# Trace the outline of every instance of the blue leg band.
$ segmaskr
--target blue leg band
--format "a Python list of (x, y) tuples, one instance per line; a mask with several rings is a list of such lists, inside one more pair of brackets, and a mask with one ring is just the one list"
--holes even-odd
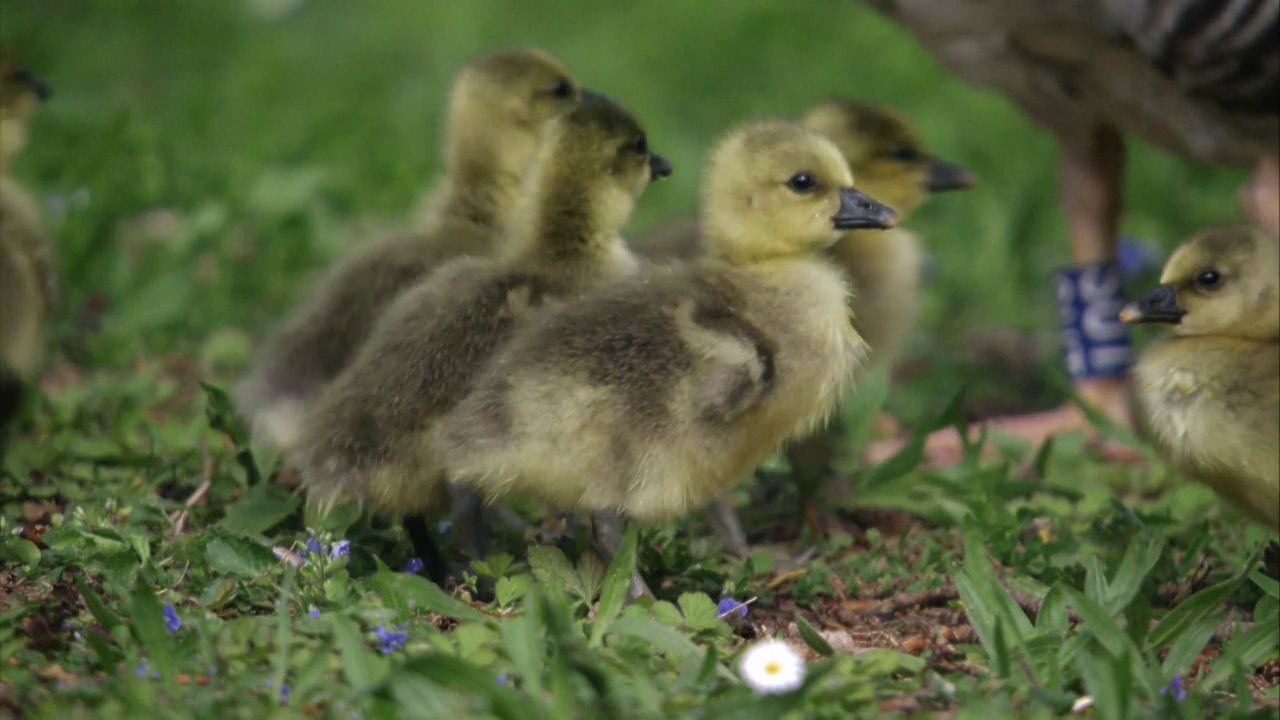
[(1118, 314), (1125, 302), (1120, 264), (1112, 261), (1062, 269), (1056, 273), (1056, 290), (1064, 355), (1068, 374), (1074, 380), (1093, 378), (1118, 378), (1127, 374), (1132, 358), (1132, 349), (1127, 326), (1119, 320)]

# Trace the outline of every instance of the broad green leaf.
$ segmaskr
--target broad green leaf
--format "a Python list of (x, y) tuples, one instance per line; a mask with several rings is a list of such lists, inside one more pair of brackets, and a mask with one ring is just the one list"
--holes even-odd
[(1113, 616), (1100, 605), (1077, 591), (1064, 587), (1064, 592), (1069, 604), (1073, 606), (1083, 621), (1083, 625), (1113, 657), (1121, 657), (1131, 645), (1123, 629)]
[(206, 547), (206, 556), (210, 569), (216, 572), (233, 574), (243, 577), (255, 577), (279, 562), (271, 550), (252, 540), (233, 536), (221, 535), (210, 540)]
[(1126, 720), (1132, 716), (1130, 708), (1133, 697), (1133, 685), (1129, 670), (1131, 665), (1124, 659), (1100, 651), (1095, 647), (1088, 650), (1079, 657), (1077, 665), (1087, 691), (1093, 698), (1095, 715), (1102, 720)]
[(801, 637), (808, 646), (816, 652), (825, 657), (829, 657), (834, 655), (834, 650), (830, 645), (806, 619), (802, 616), (796, 615), (796, 620), (797, 628)]
[(635, 569), (638, 538), (638, 531), (635, 524), (629, 524), (624, 534), (619, 551), (610, 565), (605, 575), (590, 639), (590, 645), (595, 648), (602, 643), (604, 635), (609, 626), (619, 615), (625, 600), (631, 577)]
[(19, 563), (32, 566), (40, 561), (40, 550), (33, 542), (21, 537), (11, 537), (0, 540), (0, 562), (9, 563)]
[(334, 640), (342, 658), (342, 668), (348, 682), (357, 690), (362, 690), (378, 682), (384, 671), (385, 667), (366, 644), (362, 635), (354, 626), (351, 618), (335, 614), (330, 619)]
[(1139, 593), (1145, 580), (1164, 551), (1164, 539), (1159, 536), (1134, 538), (1130, 541), (1122, 560), (1113, 577), (1107, 585), (1101, 604), (1103, 608), (1112, 613), (1118, 613), (1124, 610)]
[(576, 573), (582, 588), (582, 597), (585, 603), (594, 602), (599, 595), (605, 572), (605, 568), (595, 553), (589, 552), (581, 555), (576, 565)]
[(163, 609), (150, 585), (140, 576), (136, 581), (131, 604), (131, 627), (137, 640), (145, 647), (148, 660), (151, 666), (158, 670), (167, 681), (172, 682), (176, 674), (173, 642), (167, 631), (163, 614)]
[(300, 498), (275, 482), (253, 484), (245, 495), (228, 507), (220, 525), (231, 533), (239, 535), (255, 535), (265, 532), (294, 513), (300, 504)]
[(542, 667), (544, 663), (545, 642), (538, 614), (527, 612), (523, 615), (509, 618), (499, 624), (499, 632), (505, 653), (514, 666), (512, 669), (520, 676), (531, 694), (541, 692), (543, 688)]
[(462, 698), (450, 692), (432, 679), (421, 674), (402, 671), (394, 673), (387, 683), (391, 695), (396, 703), (394, 717), (415, 720), (435, 720), (445, 718), (462, 716), (465, 710)]
[(368, 583), (379, 593), (399, 594), (416, 604), (421, 612), (434, 612), (459, 619), (485, 621), (489, 619), (485, 614), (447, 594), (436, 584), (420, 576), (383, 570), (368, 578)]
[(715, 671), (719, 664), (718, 653), (714, 645), (708, 645), (704, 656), (700, 664), (695, 679), (696, 687), (703, 687), (710, 682)]
[[(528, 561), (533, 575), (541, 584), (556, 586), (579, 598), (583, 598), (586, 592), (581, 583), (576, 570), (560, 549), (553, 546), (530, 546), (528, 553)], [(592, 598), (585, 598), (584, 602), (590, 602)]]
[(499, 577), (495, 584), (495, 597), (500, 607), (508, 607), (518, 600), (526, 596), (530, 589), (531, 576), (520, 574), (507, 577)]
[(76, 579), (77, 588), (87, 608), (100, 625), (109, 633), (122, 623), (120, 618), (110, 610), (96, 592), (89, 585), (82, 575)]
[(439, 653), (417, 655), (406, 663), (403, 671), (418, 674), (441, 686), (470, 697), (485, 698), (488, 702), (488, 709), (492, 716), (504, 720), (540, 720), (553, 717), (534, 695), (518, 692), (498, 683), (495, 675), (462, 659)]
[(683, 658), (700, 652), (699, 647), (682, 633), (647, 618), (635, 616), (623, 616), (615, 620), (607, 631), (607, 635), (620, 635), (638, 638), (645, 641), (660, 651)]
[(1066, 601), (1061, 583), (1055, 583), (1048, 590), (1042, 599), (1036, 622), (1036, 629), (1043, 631), (1049, 630), (1060, 631), (1065, 631), (1069, 628), (1070, 620), (1066, 605)]
[(696, 630), (711, 628), (718, 628), (724, 626), (724, 620), (718, 617), (717, 604), (704, 593), (687, 592), (682, 594), (677, 601), (686, 627)]
[(1267, 576), (1257, 569), (1253, 569), (1249, 574), (1249, 579), (1262, 590), (1268, 596), (1272, 598), (1280, 599), (1280, 580)]

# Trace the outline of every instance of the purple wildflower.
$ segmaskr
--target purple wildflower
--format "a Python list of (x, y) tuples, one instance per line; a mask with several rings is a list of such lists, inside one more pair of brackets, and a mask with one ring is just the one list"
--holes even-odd
[(336, 559), (347, 555), (350, 550), (350, 542), (346, 540), (340, 540), (331, 545), (330, 557)]
[(160, 677), (159, 671), (151, 668), (148, 661), (144, 658), (135, 669), (135, 674), (139, 677), (148, 677), (148, 673), (151, 678), (155, 679)]
[(412, 557), (406, 564), (404, 568), (404, 573), (409, 574), (417, 574), (423, 569), (424, 565), (423, 561), (417, 557)]
[(1187, 696), (1187, 692), (1183, 684), (1181, 675), (1175, 674), (1167, 686), (1159, 690), (1159, 694), (1164, 695), (1170, 695), (1175, 702), (1182, 702)]
[(403, 648), (403, 644), (407, 639), (407, 623), (405, 624), (395, 625), (389, 630), (383, 626), (377, 626), (374, 631), (378, 641), (380, 643), (379, 648), (384, 655)]
[(498, 674), (496, 678), (496, 682), (500, 685), (507, 685), (509, 680), (508, 676), (505, 670), (504, 670)]
[(735, 612), (744, 618), (747, 616), (748, 610), (747, 605), (731, 597), (726, 596), (719, 601), (717, 605), (717, 617), (722, 619)]
[(320, 617), (320, 612), (317, 607), (312, 606), (307, 614), (309, 618), (316, 618)]
[[(285, 681), (280, 687), (279, 696), (279, 701), (282, 705), (288, 702), (290, 695), (290, 685)], [(267, 688), (271, 688), (274, 682), (270, 679), (266, 679), (264, 683)]]
[(310, 536), (306, 542), (304, 547), (300, 553), (305, 556), (308, 553), (323, 553), (323, 546), (314, 536)]
[(175, 632), (182, 627), (182, 622), (180, 618), (177, 614), (173, 604), (167, 604), (164, 608), (164, 615), (166, 628), (171, 633)]

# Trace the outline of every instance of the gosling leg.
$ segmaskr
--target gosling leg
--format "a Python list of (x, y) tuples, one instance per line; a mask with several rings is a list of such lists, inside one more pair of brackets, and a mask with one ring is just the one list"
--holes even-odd
[[(592, 532), (596, 550), (603, 558), (607, 564), (611, 563), (620, 551), (626, 527), (626, 519), (615, 511), (597, 511), (592, 513)], [(653, 594), (637, 570), (633, 570), (628, 589), (626, 600), (630, 601), (642, 596), (653, 597)]]
[(720, 539), (725, 548), (734, 558), (743, 559), (751, 552), (737, 512), (726, 497), (720, 497), (715, 499), (706, 512), (706, 518), (713, 531)]

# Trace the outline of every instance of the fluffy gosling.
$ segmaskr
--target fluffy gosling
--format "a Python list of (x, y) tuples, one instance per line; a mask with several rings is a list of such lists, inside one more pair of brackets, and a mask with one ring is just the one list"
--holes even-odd
[(1224, 225), (1201, 233), (1179, 247), (1166, 262), (1157, 288), (1124, 308), (1120, 318), (1129, 323), (1153, 322), (1170, 324), (1173, 334), (1144, 352), (1135, 368), (1135, 389), (1141, 423), (1163, 455), (1177, 467), (1204, 484), (1248, 516), (1280, 532), (1280, 258), (1278, 243), (1256, 228)]
[(0, 451), (3, 447), (5, 429), (20, 409), (25, 388), (38, 373), (43, 353), (45, 325), (56, 299), (57, 289), (50, 241), (42, 222), (38, 204), (19, 183), (8, 175), (10, 160), (27, 144), (30, 122), (40, 103), (50, 95), (49, 86), (21, 67), (12, 51), (0, 51), (0, 309), (0, 410)]
[[(562, 510), (594, 512), (606, 555), (616, 552), (624, 521), (663, 522), (700, 508), (752, 470), (785, 440), (807, 431), (827, 416), (864, 360), (867, 346), (850, 322), (844, 274), (822, 253), (847, 229), (895, 225), (894, 212), (855, 189), (849, 168), (830, 141), (795, 123), (764, 122), (733, 130), (713, 151), (703, 181), (702, 214), (706, 257), (692, 262), (646, 268), (636, 276), (560, 307), (521, 328), (444, 422), (443, 443), (448, 474), (492, 497), (525, 491)], [(630, 588), (633, 595), (647, 591), (637, 577)]]
[(397, 237), (359, 247), (328, 272), (308, 298), (291, 313), (263, 344), (252, 369), (238, 385), (234, 395), (239, 412), (249, 421), (256, 442), (286, 450), (298, 440), (301, 418), (308, 402), (350, 362), (382, 312), (400, 292), (449, 259), (461, 256), (487, 256), (497, 251), (524, 172), (542, 127), (555, 116), (580, 104), (583, 91), (563, 63), (541, 50), (513, 50), (481, 55), (458, 73), (451, 88), (443, 145), (444, 175), (432, 193), (431, 221), (423, 234)]
[[(305, 419), (300, 442), (293, 456), (309, 499), (325, 507), (344, 499), (356, 499), (376, 515), (403, 516), (435, 509), (444, 499), (446, 477), (439, 440), (440, 418), (464, 396), (476, 376), (517, 325), (542, 306), (636, 271), (637, 262), (618, 235), (648, 182), (672, 172), (666, 160), (651, 152), (643, 129), (633, 117), (611, 101), (593, 100), (552, 121), (537, 151), (511, 226), (510, 249), (497, 259), (462, 258), (449, 263), (407, 291), (393, 303), (351, 365), (324, 390)], [(414, 538), (435, 579), (440, 580), (444, 566), (426, 538)]]

